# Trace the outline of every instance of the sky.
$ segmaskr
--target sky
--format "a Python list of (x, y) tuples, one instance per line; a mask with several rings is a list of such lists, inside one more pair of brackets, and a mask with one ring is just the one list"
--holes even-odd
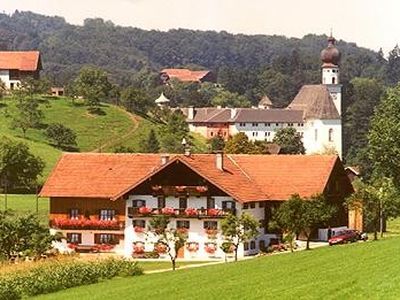
[(227, 31), (233, 33), (280, 35), (291, 37), (301, 37), (309, 33), (322, 34), (329, 34), (331, 28), (336, 38), (356, 43), (360, 46), (366, 47), (377, 51), (381, 47), (387, 52), (400, 42), (400, 33), (398, 19), (400, 4), (399, 0), (290, 0), (111, 0), (0, 0), (0, 12), (12, 13), (16, 10), (26, 11), (27, 10), (51, 16), (56, 15), (64, 17), (67, 22), (74, 24), (82, 24), (85, 18), (99, 17), (119, 25), (139, 27), (145, 29), (167, 30), (173, 28), (183, 28), (205, 30)]

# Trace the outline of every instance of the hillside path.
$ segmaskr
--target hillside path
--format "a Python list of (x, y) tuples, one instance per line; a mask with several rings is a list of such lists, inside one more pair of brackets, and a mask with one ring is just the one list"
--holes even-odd
[(100, 150), (117, 145), (123, 141), (124, 140), (128, 138), (138, 129), (139, 125), (139, 123), (138, 116), (131, 113), (119, 107), (116, 108), (128, 115), (132, 122), (134, 126), (134, 127), (125, 134), (116, 139), (113, 139), (103, 144), (102, 144), (97, 148), (89, 152), (103, 152)]

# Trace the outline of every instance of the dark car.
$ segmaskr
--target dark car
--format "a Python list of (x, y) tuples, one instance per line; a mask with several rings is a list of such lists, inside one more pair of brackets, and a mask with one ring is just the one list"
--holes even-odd
[(343, 230), (328, 240), (330, 246), (332, 245), (349, 243), (350, 242), (355, 242), (362, 239), (366, 241), (366, 235), (362, 234), (358, 231), (354, 230)]

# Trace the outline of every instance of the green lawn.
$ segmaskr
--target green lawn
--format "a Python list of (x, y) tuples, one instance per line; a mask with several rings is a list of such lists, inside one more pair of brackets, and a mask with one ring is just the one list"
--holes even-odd
[[(11, 209), (21, 214), (26, 213), (36, 213), (38, 208), (38, 214), (40, 219), (42, 223), (46, 224), (48, 223), (49, 203), (49, 198), (39, 198), (36, 203), (36, 196), (31, 194), (7, 194), (7, 209)], [(5, 195), (0, 193), (0, 210), (4, 210), (6, 207)]]
[(92, 285), (75, 288), (48, 295), (42, 296), (38, 299), (105, 299), (109, 298), (118, 299), (171, 299), (266, 299), (270, 298), (293, 299), (397, 299), (400, 294), (400, 274), (399, 270), (400, 262), (400, 255), (397, 255), (400, 247), (400, 238), (390, 238), (377, 242), (360, 243), (350, 245), (320, 248), (315, 250), (264, 257), (242, 262), (210, 266), (142, 276), (133, 278), (119, 278)]
[[(59, 122), (71, 128), (76, 132), (79, 151), (83, 152), (96, 150), (109, 151), (113, 149), (113, 143), (126, 136), (137, 128), (137, 123), (133, 121), (128, 113), (114, 105), (102, 104), (102, 110), (105, 114), (95, 115), (89, 114), (86, 107), (78, 103), (74, 105), (69, 98), (41, 98), (40, 107), (44, 115), (44, 124)], [(21, 141), (27, 142), (32, 152), (44, 159), (46, 163), (46, 168), (44, 172), (44, 178), (46, 177), (54, 165), (60, 155), (61, 151), (53, 147), (45, 137), (43, 129), (30, 129), (27, 131), (26, 138), (24, 138), (21, 130), (11, 128), (12, 120), (16, 110), (16, 100), (9, 98), (5, 98), (2, 102), (0, 109), (0, 129), (1, 135), (6, 135), (7, 137)]]

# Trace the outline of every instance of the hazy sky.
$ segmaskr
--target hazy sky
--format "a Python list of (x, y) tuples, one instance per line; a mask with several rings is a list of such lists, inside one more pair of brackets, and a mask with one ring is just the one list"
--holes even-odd
[(361, 46), (377, 50), (382, 46), (386, 52), (394, 47), (400, 40), (400, 29), (399, 22), (400, 4), (399, 0), (301, 0), (106, 0), (0, 0), (0, 10), (11, 14), (15, 9), (22, 10), (30, 10), (41, 14), (63, 16), (70, 23), (81, 24), (86, 17), (100, 17), (120, 25), (129, 25), (146, 29), (155, 29), (166, 30), (172, 28), (209, 29), (218, 31), (223, 30), (234, 33), (286, 35), (292, 37), (301, 37), (309, 33), (328, 34), (331, 27), (336, 38), (354, 42)]

